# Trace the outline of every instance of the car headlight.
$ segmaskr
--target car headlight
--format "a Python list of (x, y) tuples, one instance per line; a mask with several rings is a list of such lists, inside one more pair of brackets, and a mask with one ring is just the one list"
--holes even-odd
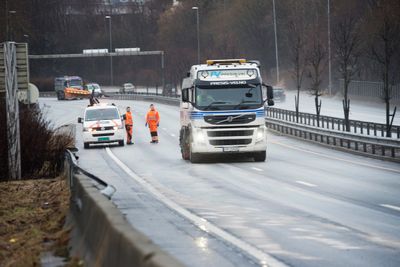
[(194, 129), (193, 132), (193, 138), (194, 142), (201, 144), (204, 144), (205, 142), (205, 137), (201, 129)]
[(265, 138), (265, 127), (261, 126), (263, 127), (260, 127), (258, 128), (256, 138), (256, 142), (259, 142), (264, 140)]

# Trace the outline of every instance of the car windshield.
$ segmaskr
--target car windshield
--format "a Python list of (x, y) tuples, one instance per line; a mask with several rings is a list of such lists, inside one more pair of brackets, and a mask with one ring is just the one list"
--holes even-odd
[(215, 88), (215, 87), (204, 86), (200, 86), (196, 87), (195, 105), (198, 109), (203, 110), (232, 110), (247, 109), (258, 108), (263, 105), (262, 98), (261, 86), (257, 85), (247, 84), (248, 85), (235, 87), (233, 86), (227, 86)]
[(91, 121), (104, 120), (108, 120), (119, 119), (119, 115), (117, 109), (115, 108), (108, 108), (104, 109), (95, 109), (87, 110), (85, 116), (85, 121)]

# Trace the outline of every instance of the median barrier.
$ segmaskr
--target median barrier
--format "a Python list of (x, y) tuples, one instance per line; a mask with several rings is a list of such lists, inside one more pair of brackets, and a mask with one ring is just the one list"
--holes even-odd
[(98, 187), (101, 186), (113, 187), (100, 179), (94, 179), (81, 171), (81, 169), (75, 164), (72, 152), (66, 153), (66, 173), (69, 183), (71, 191), (71, 198), (70, 207), (73, 229), (72, 239), (73, 249), (73, 255), (78, 256), (85, 261), (85, 266), (122, 266), (155, 267), (179, 267), (184, 265), (170, 255), (165, 252), (147, 237), (136, 229), (126, 220), (121, 212), (109, 199), (107, 195), (101, 193)]

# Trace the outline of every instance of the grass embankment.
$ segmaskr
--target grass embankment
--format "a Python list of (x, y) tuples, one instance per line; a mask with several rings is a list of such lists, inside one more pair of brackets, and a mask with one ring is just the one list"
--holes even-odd
[[(64, 179), (59, 177), (54, 179), (46, 179), (3, 182), (0, 183), (0, 266), (41, 266), (40, 257), (43, 252), (51, 251), (57, 256), (68, 258), (68, 248), (69, 234), (70, 230), (64, 228), (65, 222), (69, 207), (69, 191), (67, 183)], [(76, 266), (76, 260), (70, 260), (65, 264), (71, 266)]]

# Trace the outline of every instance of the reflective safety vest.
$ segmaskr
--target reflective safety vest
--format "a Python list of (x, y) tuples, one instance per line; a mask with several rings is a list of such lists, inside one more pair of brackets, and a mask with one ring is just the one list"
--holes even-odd
[(150, 131), (157, 131), (157, 124), (159, 123), (160, 119), (160, 117), (158, 111), (154, 110), (149, 110), (146, 116), (146, 122), (147, 122), (150, 129)]
[(129, 125), (132, 126), (133, 124), (133, 120), (132, 113), (130, 112), (126, 112), (125, 115), (125, 125)]

